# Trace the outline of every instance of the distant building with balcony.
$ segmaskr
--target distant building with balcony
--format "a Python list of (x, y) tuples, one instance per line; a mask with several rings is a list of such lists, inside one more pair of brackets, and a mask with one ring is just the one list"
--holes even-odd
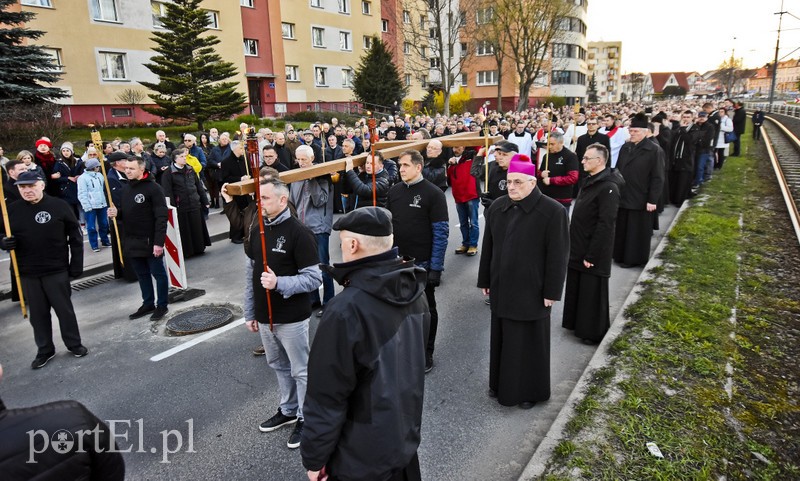
[(622, 91), (621, 80), (622, 76), (620, 71), (621, 59), (622, 42), (618, 41), (604, 42), (605, 41), (588, 42), (588, 53), (586, 62), (588, 71), (587, 77), (587, 86), (593, 74), (595, 78), (598, 100), (598, 102), (619, 102)]

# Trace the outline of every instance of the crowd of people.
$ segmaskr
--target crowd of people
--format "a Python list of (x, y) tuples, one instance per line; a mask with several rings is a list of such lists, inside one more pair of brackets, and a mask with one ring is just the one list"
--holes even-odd
[[(461, 234), (453, 253), (467, 257), (480, 255), (476, 279), (491, 310), (489, 395), (503, 405), (527, 409), (550, 398), (550, 315), (553, 304), (564, 298), (562, 326), (587, 343), (600, 343), (610, 326), (608, 294), (613, 261), (621, 268), (643, 266), (649, 259), (650, 239), (666, 204), (680, 205), (723, 167), (728, 156), (738, 156), (746, 119), (742, 104), (727, 100), (718, 103), (664, 102), (649, 106), (627, 104), (531, 109), (522, 112), (386, 117), (370, 132), (365, 118), (348, 127), (334, 118), (299, 132), (288, 124), (282, 131), (252, 130), (244, 123), (235, 135), (215, 129), (197, 135), (185, 134), (177, 147), (159, 130), (150, 146), (138, 138), (103, 143), (101, 152), (88, 143), (80, 158), (69, 141), (54, 155), (50, 139), (39, 138), (33, 151), (21, 151), (15, 160), (3, 159), (4, 190), (12, 232), (0, 239), (0, 248), (16, 251), (23, 293), (29, 302), (37, 352), (32, 368), (43, 368), (55, 354), (49, 309), (56, 311), (65, 345), (78, 358), (86, 355), (69, 295), (69, 281), (83, 272), (83, 229), (93, 251), (112, 246), (116, 277), (139, 281), (143, 305), (128, 317), (160, 320), (168, 313), (167, 279), (163, 261), (168, 203), (177, 209), (184, 257), (199, 255), (211, 244), (206, 223), (210, 210), (220, 208), (230, 221), (229, 241), (243, 246), (246, 258), (244, 308), (247, 329), (260, 333), (262, 342), (253, 354), (264, 354), (278, 378), (280, 404), (275, 415), (258, 426), (263, 433), (293, 425), (287, 446), (300, 449), (311, 480), (325, 474), (330, 479), (419, 479), (418, 459), (424, 374), (433, 369), (438, 320), (436, 288), (440, 285), (450, 236), (447, 191), (451, 190)], [(340, 160), (340, 172), (284, 183), (280, 172)], [(384, 139), (425, 143), (392, 159), (369, 148)], [(338, 229), (343, 262), (330, 265), (330, 235)], [(230, 183), (255, 182), (258, 194), (230, 195)], [(258, 144), (256, 173), (247, 153), (247, 131)], [(321, 317), (316, 340), (324, 332), (325, 342), (309, 341), (311, 316)], [(450, 141), (449, 134), (474, 132), (474, 146)], [(479, 218), (481, 204), (486, 219), (481, 247)], [(367, 162), (357, 168), (353, 157), (365, 152)], [(335, 297), (334, 281), (347, 288)], [(759, 127), (764, 115), (754, 114), (754, 126)]]

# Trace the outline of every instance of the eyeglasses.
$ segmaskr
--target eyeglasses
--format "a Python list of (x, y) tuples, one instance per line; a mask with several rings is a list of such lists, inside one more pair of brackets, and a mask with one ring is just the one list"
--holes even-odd
[(600, 159), (600, 157), (592, 157), (584, 156), (582, 159), (587, 161)]
[(590, 125), (598, 125), (598, 123), (596, 122), (588, 122), (585, 124)]
[(532, 182), (532, 180), (513, 179), (515, 180), (508, 180), (507, 183), (516, 186), (521, 186), (528, 182)]

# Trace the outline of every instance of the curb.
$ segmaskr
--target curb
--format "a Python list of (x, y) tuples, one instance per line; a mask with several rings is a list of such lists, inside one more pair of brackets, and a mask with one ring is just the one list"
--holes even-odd
[(608, 348), (617, 338), (628, 321), (624, 314), (628, 306), (636, 302), (639, 298), (639, 287), (643, 282), (653, 278), (649, 271), (662, 264), (658, 257), (665, 247), (669, 233), (690, 203), (685, 201), (674, 217), (664, 235), (642, 271), (633, 288), (623, 303), (609, 330), (595, 352), (557, 416), (518, 479), (520, 481), (532, 480), (541, 477), (554, 453), (554, 449), (563, 438), (563, 434), (567, 423), (574, 415), (574, 407), (582, 397), (591, 380), (591, 376), (596, 370), (609, 364), (611, 357), (608, 353)]

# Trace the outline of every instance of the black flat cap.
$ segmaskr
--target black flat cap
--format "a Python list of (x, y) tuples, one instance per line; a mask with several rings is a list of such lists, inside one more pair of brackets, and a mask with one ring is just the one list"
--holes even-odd
[(376, 237), (384, 237), (392, 234), (392, 215), (390, 211), (381, 207), (372, 207), (370, 206), (357, 209), (346, 214), (338, 219), (333, 225), (333, 229), (338, 231), (345, 230), (364, 235)]
[(518, 153), (519, 149), (517, 145), (509, 141), (502, 140), (495, 143), (495, 150), (499, 150), (505, 152), (513, 152)]
[(34, 184), (39, 181), (43, 181), (43, 178), (37, 173), (33, 171), (25, 171), (19, 175), (16, 181), (15, 180), (15, 185), (29, 185)]
[(114, 162), (122, 160), (131, 160), (135, 157), (119, 150), (108, 155), (107, 160), (109, 162)]

